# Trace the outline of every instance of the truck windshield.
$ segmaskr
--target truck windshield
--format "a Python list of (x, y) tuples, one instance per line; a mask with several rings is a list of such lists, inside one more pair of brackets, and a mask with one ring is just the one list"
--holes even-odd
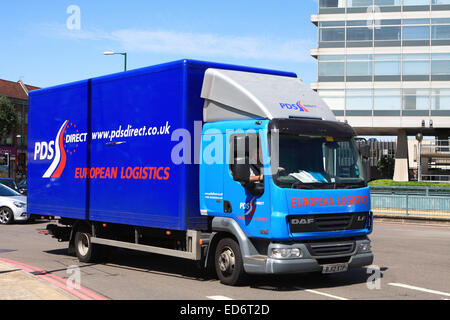
[(365, 187), (365, 183), (362, 166), (355, 142), (353, 138), (338, 138), (319, 136), (312, 136), (285, 134), (280, 134), (279, 145), (279, 164), (278, 173), (274, 175), (274, 180), (277, 185), (283, 188), (316, 189), (321, 188), (325, 189), (356, 188)]

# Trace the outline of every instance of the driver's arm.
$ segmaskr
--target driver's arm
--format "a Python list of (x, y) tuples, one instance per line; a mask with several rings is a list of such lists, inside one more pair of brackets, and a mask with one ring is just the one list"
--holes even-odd
[(264, 180), (264, 176), (261, 174), (262, 175), (251, 176), (250, 178), (250, 182), (259, 182)]

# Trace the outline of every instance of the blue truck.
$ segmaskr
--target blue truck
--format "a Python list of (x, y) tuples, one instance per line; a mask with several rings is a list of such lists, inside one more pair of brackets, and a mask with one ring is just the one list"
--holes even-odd
[(295, 274), (309, 272), (334, 273), (372, 264), (373, 255), (369, 238), (373, 225), (369, 191), (354, 138), (357, 134), (348, 124), (338, 121), (323, 100), (293, 73), (192, 60), (182, 60), (30, 92), (28, 152), (28, 215), (54, 218), (59, 223), (47, 225), (48, 233), (60, 241), (68, 242), (68, 248), (82, 263), (97, 260), (112, 247), (125, 248), (197, 261), (204, 268), (215, 271), (222, 284), (235, 285), (242, 282), (247, 274)]

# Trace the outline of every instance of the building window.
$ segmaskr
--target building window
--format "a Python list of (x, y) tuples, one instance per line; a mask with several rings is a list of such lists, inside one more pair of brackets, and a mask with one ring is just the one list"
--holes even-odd
[(374, 5), (379, 6), (400, 6), (401, 4), (401, 0), (374, 0)]
[(403, 5), (406, 6), (424, 5), (430, 5), (430, 0), (403, 0)]
[(345, 108), (345, 91), (343, 90), (319, 90), (318, 93), (319, 95), (332, 110), (344, 110)]
[(401, 110), (401, 95), (399, 89), (374, 89), (374, 110)]
[(347, 7), (351, 8), (354, 7), (368, 7), (373, 5), (372, 0), (348, 0), (347, 3)]
[(430, 70), (430, 54), (403, 54), (403, 80), (420, 81), (425, 81), (429, 80)]
[(343, 28), (321, 28), (320, 31), (320, 40), (321, 42), (334, 41), (345, 41), (345, 29)]
[(370, 61), (351, 61), (347, 62), (347, 71), (346, 69), (347, 76), (372, 76), (372, 62)]
[(319, 25), (321, 27), (334, 27), (345, 26), (345, 21), (323, 21), (325, 22), (320, 22)]
[(426, 89), (404, 89), (403, 94), (403, 110), (429, 110), (430, 91)]
[(397, 41), (401, 40), (401, 27), (399, 26), (397, 27), (385, 27), (375, 28), (375, 40), (379, 41), (392, 40), (397, 40)]
[[(450, 54), (433, 54), (432, 57), (432, 76), (437, 76), (432, 78), (434, 79), (432, 80), (450, 80)], [(442, 76), (446, 76), (447, 77), (442, 77)]]
[(319, 76), (344, 76), (344, 71), (345, 67), (344, 62), (319, 62)]
[(372, 28), (364, 27), (360, 27), (358, 28), (348, 28), (347, 31), (347, 41), (372, 41), (373, 39), (373, 32)]
[(372, 110), (372, 90), (347, 90), (346, 93), (347, 94), (346, 101), (346, 109), (349, 110)]
[(428, 25), (430, 24), (430, 20), (428, 19), (404, 19), (403, 22), (404, 25)]
[(403, 64), (403, 75), (412, 75), (410, 76), (417, 75), (428, 75), (430, 71), (429, 68), (429, 61), (404, 61)]
[(318, 57), (319, 62), (320, 61), (345, 61), (346, 57), (343, 55), (322, 55)]
[(431, 104), (431, 109), (436, 111), (443, 110), (450, 110), (450, 89), (433, 89), (432, 91)]
[(372, 55), (348, 55), (347, 58), (346, 71), (347, 81), (372, 81)]
[(450, 39), (450, 25), (434, 25), (432, 28), (432, 39), (435, 40), (446, 39)]
[(450, 75), (450, 60), (445, 61), (445, 60), (440, 61), (438, 60), (436, 61), (432, 61), (432, 75)]
[(375, 76), (394, 76), (400, 75), (400, 70), (401, 68), (400, 61), (375, 61), (374, 64), (374, 72)]
[(345, 6), (345, 0), (320, 0), (319, 4), (320, 8), (344, 8)]
[(430, 27), (428, 26), (404, 26), (403, 29), (403, 39), (406, 40), (426, 40), (430, 39)]

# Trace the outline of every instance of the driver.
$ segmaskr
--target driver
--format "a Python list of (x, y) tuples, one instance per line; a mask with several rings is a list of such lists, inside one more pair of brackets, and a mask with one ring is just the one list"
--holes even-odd
[(263, 165), (261, 161), (261, 151), (258, 143), (258, 146), (252, 145), (249, 153), (250, 169), (250, 182), (260, 182), (264, 180), (263, 167)]
[[(258, 143), (258, 146), (252, 145), (249, 153), (250, 167), (250, 182), (260, 182), (264, 181), (263, 164), (261, 160), (262, 159), (262, 155), (261, 150)], [(278, 168), (278, 173), (285, 171), (285, 169), (281, 167)]]

